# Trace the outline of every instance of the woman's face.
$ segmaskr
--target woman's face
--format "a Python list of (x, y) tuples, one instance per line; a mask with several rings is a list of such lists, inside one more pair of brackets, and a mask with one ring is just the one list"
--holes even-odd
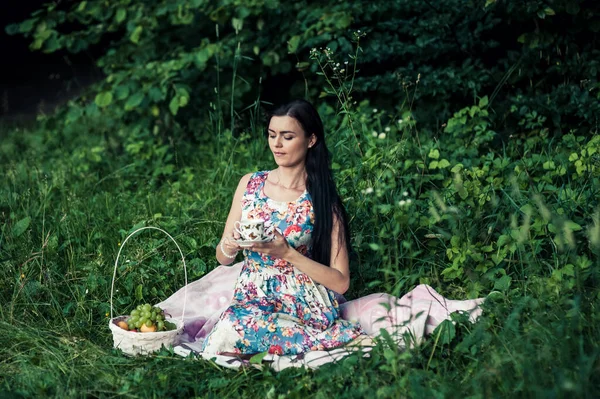
[(274, 156), (275, 161), (278, 166), (290, 167), (298, 165), (305, 162), (307, 150), (314, 145), (317, 137), (313, 134), (308, 137), (296, 119), (288, 116), (273, 116), (270, 121), (268, 131), (268, 138), (269, 146)]

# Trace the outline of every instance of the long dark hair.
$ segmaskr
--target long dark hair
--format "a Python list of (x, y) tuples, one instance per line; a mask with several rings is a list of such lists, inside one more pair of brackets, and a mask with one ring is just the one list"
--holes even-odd
[(296, 119), (303, 129), (308, 138), (314, 133), (317, 139), (315, 144), (307, 151), (305, 166), (307, 174), (306, 188), (312, 199), (314, 215), (314, 228), (311, 239), (311, 247), (312, 259), (324, 265), (330, 266), (332, 242), (331, 238), (333, 226), (334, 214), (340, 222), (339, 241), (339, 247), (346, 246), (347, 251), (350, 252), (350, 235), (346, 212), (336, 188), (331, 171), (329, 152), (325, 143), (323, 123), (317, 111), (312, 104), (304, 100), (298, 99), (276, 108), (270, 115), (269, 119), (274, 116), (288, 116)]

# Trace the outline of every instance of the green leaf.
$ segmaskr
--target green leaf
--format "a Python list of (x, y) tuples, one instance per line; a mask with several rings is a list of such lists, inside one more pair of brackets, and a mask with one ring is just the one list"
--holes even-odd
[(190, 97), (189, 93), (186, 89), (182, 88), (180, 88), (179, 90), (178, 88), (179, 107), (185, 107), (189, 102)]
[(117, 11), (115, 18), (116, 22), (119, 23), (125, 20), (127, 13), (127, 11), (123, 8), (119, 8)]
[(31, 218), (29, 217), (25, 217), (17, 222), (13, 227), (12, 229), (12, 233), (13, 237), (18, 237), (22, 235), (28, 228), (30, 224), (31, 220)]
[(22, 33), (26, 33), (32, 31), (35, 25), (35, 23), (39, 20), (36, 18), (32, 18), (34, 19), (29, 19), (24, 21), (19, 24), (19, 31)]
[(107, 91), (105, 91), (96, 95), (95, 99), (95, 103), (98, 107), (102, 108), (106, 107), (112, 103), (113, 97), (112, 93)]
[(294, 36), (289, 40), (287, 44), (288, 52), (291, 53), (295, 53), (297, 50), (299, 46), (301, 37), (297, 35), (295, 36)]
[(445, 168), (446, 168), (451, 165), (450, 164), (448, 160), (444, 159), (441, 159), (438, 164), (438, 168), (442, 169)]
[(268, 351), (266, 351), (257, 354), (251, 357), (249, 361), (251, 365), (252, 364), (261, 364), (264, 358), (268, 355)]
[(140, 301), (143, 299), (143, 286), (144, 285), (140, 284), (136, 287), (135, 294), (136, 298), (139, 302)]
[(429, 158), (438, 159), (440, 155), (439, 150), (437, 149), (431, 149), (428, 155)]
[(237, 34), (238, 33), (242, 30), (243, 26), (243, 19), (236, 18), (232, 18), (232, 25)]
[(505, 275), (495, 281), (494, 285), (494, 289), (497, 290), (502, 291), (506, 291), (510, 286), (512, 279), (509, 275)]
[(436, 336), (438, 333), (440, 338), (438, 342), (443, 345), (444, 344), (448, 344), (455, 338), (456, 334), (456, 329), (453, 322), (450, 320), (444, 320), (438, 325), (434, 331), (433, 335)]
[(571, 162), (575, 161), (579, 158), (577, 153), (571, 153), (568, 159)]
[(345, 13), (340, 17), (336, 18), (335, 27), (340, 30), (348, 28), (351, 24), (352, 22), (352, 18), (351, 14), (347, 13)]
[(374, 251), (378, 251), (380, 247), (379, 246), (378, 244), (374, 243), (369, 243), (369, 247)]
[(129, 96), (129, 87), (127, 86), (122, 86), (122, 85), (115, 88), (115, 96), (117, 100), (123, 100)]
[(16, 34), (19, 33), (19, 24), (10, 24), (5, 27), (5, 31), (8, 35), (12, 35), (11, 36)]
[(569, 229), (572, 231), (579, 231), (583, 228), (580, 225), (570, 220), (568, 220), (567, 222), (566, 220), (564, 227)]
[(464, 165), (461, 163), (459, 163), (455, 165), (451, 170), (452, 173), (457, 173), (461, 171), (464, 169)]
[(510, 242), (511, 240), (510, 236), (506, 235), (501, 235), (498, 240), (497, 243), (497, 247), (500, 248), (504, 246), (505, 244)]
[(143, 27), (141, 26), (137, 26), (130, 36), (130, 40), (134, 43), (136, 44), (139, 42), (141, 34), (143, 30)]
[(144, 99), (145, 95), (143, 92), (139, 91), (134, 94), (128, 98), (127, 102), (125, 104), (125, 109), (126, 111), (130, 111), (134, 109), (140, 105)]
[(489, 102), (488, 98), (489, 97), (485, 96), (481, 98), (479, 102), (479, 107), (482, 108), (487, 106)]
[(179, 104), (179, 100), (178, 96), (174, 96), (171, 100), (169, 104), (169, 108), (170, 112), (174, 115), (176, 115), (180, 106)]

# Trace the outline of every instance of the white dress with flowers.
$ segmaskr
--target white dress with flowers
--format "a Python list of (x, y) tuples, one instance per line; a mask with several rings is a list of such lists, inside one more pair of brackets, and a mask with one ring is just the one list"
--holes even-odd
[[(340, 310), (334, 292), (315, 282), (287, 261), (245, 249), (243, 266), (235, 287), (233, 299), (203, 343), (203, 352), (215, 354), (226, 353), (250, 354), (264, 352), (281, 355), (301, 354), (308, 351), (330, 349), (345, 345), (363, 333), (360, 325), (340, 318)], [(266, 219), (266, 228), (280, 230), (290, 245), (303, 255), (310, 257), (310, 240), (313, 229), (314, 215), (310, 195), (305, 191), (297, 200), (289, 202), (275, 201), (265, 195), (263, 188), (269, 172), (257, 172), (251, 176), (242, 200), (242, 219)]]

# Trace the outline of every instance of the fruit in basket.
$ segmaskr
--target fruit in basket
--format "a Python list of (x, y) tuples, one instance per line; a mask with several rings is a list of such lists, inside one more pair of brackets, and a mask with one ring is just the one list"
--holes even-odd
[(144, 323), (140, 329), (140, 332), (144, 333), (151, 332), (156, 332), (157, 330), (157, 326), (155, 325), (150, 326), (150, 327), (145, 324)]
[(135, 309), (131, 311), (131, 314), (126, 323), (130, 331), (145, 332), (169, 331), (177, 328), (175, 324), (165, 321), (165, 315), (163, 310), (158, 307), (154, 307), (149, 304), (144, 304), (142, 305), (138, 305)]
[(126, 322), (122, 320), (118, 322), (117, 325), (121, 328), (125, 330), (129, 330), (129, 326), (128, 326), (127, 322)]

